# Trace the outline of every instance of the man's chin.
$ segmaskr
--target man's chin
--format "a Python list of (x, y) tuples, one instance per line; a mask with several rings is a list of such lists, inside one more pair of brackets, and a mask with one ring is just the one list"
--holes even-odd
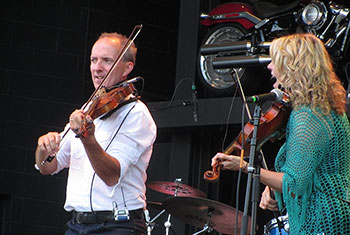
[(102, 84), (102, 79), (101, 81), (94, 81), (93, 84), (95, 87), (96, 89), (99, 85), (100, 87), (101, 82)]

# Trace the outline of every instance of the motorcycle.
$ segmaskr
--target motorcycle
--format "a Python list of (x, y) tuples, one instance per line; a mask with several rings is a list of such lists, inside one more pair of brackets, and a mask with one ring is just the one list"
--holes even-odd
[[(345, 65), (349, 58), (348, 48), (349, 44), (350, 17), (349, 10), (344, 1), (331, 2), (318, 0), (306, 1), (292, 1), (281, 6), (272, 2), (258, 1), (253, 4), (238, 2), (225, 3), (214, 8), (207, 14), (201, 14), (200, 24), (210, 29), (204, 38), (199, 51), (198, 61), (199, 73), (202, 82), (206, 88), (216, 95), (231, 95), (238, 78), (247, 82), (249, 87), (253, 83), (258, 83), (255, 75), (262, 75), (260, 71), (252, 76), (252, 72), (270, 63), (269, 50), (269, 45), (274, 38), (298, 32), (305, 32), (314, 34), (324, 42), (332, 58), (341, 77), (346, 73)], [(266, 85), (266, 81), (261, 81), (259, 86)], [(257, 92), (253, 89), (251, 93)]]

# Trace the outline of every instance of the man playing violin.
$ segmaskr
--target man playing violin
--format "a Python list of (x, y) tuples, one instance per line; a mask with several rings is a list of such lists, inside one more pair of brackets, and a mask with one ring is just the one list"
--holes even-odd
[[(322, 41), (312, 34), (295, 34), (275, 39), (270, 46), (270, 55), (272, 60), (268, 67), (277, 81), (276, 85), (281, 84), (290, 97), (293, 109), (290, 115), (286, 130), (286, 141), (279, 151), (275, 161), (275, 171), (261, 169), (260, 181), (267, 186), (264, 191), (259, 206), (264, 209), (275, 210), (287, 210), (290, 229), (290, 234), (350, 234), (350, 129), (349, 122), (346, 116), (346, 92), (335, 72), (329, 55)], [(240, 170), (240, 157), (218, 153), (212, 159), (212, 166), (222, 161), (223, 169)], [(276, 193), (276, 200), (272, 199), (269, 188), (273, 189)], [(242, 169), (246, 174), (248, 163), (244, 161)]]
[[(113, 111), (94, 120), (82, 110), (76, 110), (69, 116), (69, 122), (65, 129), (70, 129), (66, 136), (61, 140), (62, 133), (50, 132), (38, 138), (38, 144), (35, 155), (37, 165), (42, 174), (56, 174), (65, 168), (69, 168), (66, 197), (66, 201), (64, 207), (66, 211), (72, 212), (72, 219), (68, 222), (66, 234), (94, 234), (98, 233), (109, 234), (146, 234), (146, 230), (143, 210), (146, 206), (145, 195), (146, 188), (145, 183), (147, 177), (146, 172), (151, 156), (154, 142), (156, 137), (156, 125), (147, 107), (139, 100), (135, 99)], [(90, 66), (92, 81), (95, 88), (99, 86), (125, 45), (128, 41), (125, 36), (115, 33), (103, 33), (92, 47)], [(125, 80), (134, 67), (137, 50), (133, 42), (130, 47), (103, 84), (108, 89)], [(41, 164), (49, 156), (54, 157), (52, 161)], [(83, 128), (86, 133), (82, 135)]]

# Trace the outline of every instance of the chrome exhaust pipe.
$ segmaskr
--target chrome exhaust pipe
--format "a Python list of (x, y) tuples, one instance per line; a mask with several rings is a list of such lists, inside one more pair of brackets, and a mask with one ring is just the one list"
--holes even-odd
[(237, 56), (221, 57), (213, 58), (212, 61), (212, 65), (214, 69), (220, 69), (235, 68), (248, 67), (260, 65), (266, 65), (270, 63), (271, 62), (271, 58), (269, 56), (265, 55), (257, 55), (255, 56)]
[[(202, 45), (200, 49), (200, 53), (203, 55), (217, 54), (221, 52), (225, 52), (244, 51), (250, 51), (252, 48), (252, 43), (249, 41), (241, 41), (237, 42), (234, 42), (218, 44), (206, 44)], [(256, 45), (257, 48), (262, 49), (267, 49), (271, 46), (271, 42), (261, 42)]]

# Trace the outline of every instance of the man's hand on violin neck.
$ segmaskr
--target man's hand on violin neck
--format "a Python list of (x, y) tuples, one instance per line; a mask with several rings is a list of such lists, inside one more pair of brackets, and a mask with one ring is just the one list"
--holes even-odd
[(85, 113), (81, 110), (75, 110), (70, 116), (69, 121), (70, 125), (70, 129), (76, 134), (76, 137), (81, 138), (85, 138), (90, 137), (94, 135), (95, 126), (94, 125), (93, 120), (89, 115), (85, 115)]

